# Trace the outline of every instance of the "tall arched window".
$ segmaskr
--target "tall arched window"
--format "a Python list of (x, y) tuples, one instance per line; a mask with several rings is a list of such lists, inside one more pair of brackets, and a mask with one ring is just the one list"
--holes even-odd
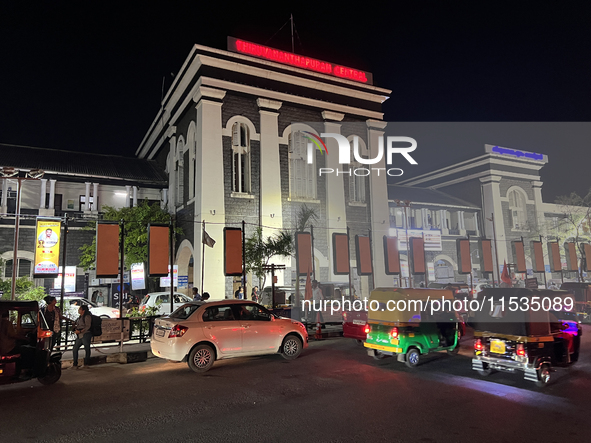
[(177, 204), (181, 206), (184, 202), (184, 163), (183, 159), (184, 155), (184, 141), (181, 137), (177, 144), (177, 156), (176, 160), (177, 180)]
[(517, 230), (527, 230), (527, 221), (526, 204), (524, 195), (520, 192), (516, 190), (512, 190), (509, 194), (509, 208), (511, 215), (512, 225), (512, 229)]
[[(366, 200), (366, 182), (367, 180), (366, 171), (360, 168), (364, 168), (368, 165), (363, 165), (355, 160), (354, 151), (354, 142), (352, 138), (350, 141), (351, 149), (351, 162), (349, 167), (351, 173), (348, 179), (349, 183), (349, 200), (352, 202), (364, 203)], [(366, 152), (365, 143), (357, 136), (358, 146), (358, 152), (363, 158), (367, 158), (367, 155), (363, 154)]]
[(289, 151), (289, 167), (290, 189), (290, 198), (316, 199), (316, 187), (315, 164), (314, 160), (315, 156), (315, 151), (313, 157), (313, 164), (307, 164), (307, 145), (308, 140), (299, 131), (288, 135)]
[(248, 126), (244, 123), (237, 123), (232, 126), (232, 169), (233, 173), (232, 180), (232, 191), (240, 193), (250, 193), (251, 187), (250, 135)]

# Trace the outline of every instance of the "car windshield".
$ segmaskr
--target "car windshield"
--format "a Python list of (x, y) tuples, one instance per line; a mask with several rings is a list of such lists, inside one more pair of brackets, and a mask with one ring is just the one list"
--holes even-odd
[(147, 295), (142, 299), (141, 304), (143, 304), (143, 305), (147, 304), (150, 298), (150, 295), (149, 294)]
[(170, 316), (171, 318), (175, 318), (183, 320), (188, 318), (204, 303), (193, 303), (187, 304), (182, 306), (174, 311)]

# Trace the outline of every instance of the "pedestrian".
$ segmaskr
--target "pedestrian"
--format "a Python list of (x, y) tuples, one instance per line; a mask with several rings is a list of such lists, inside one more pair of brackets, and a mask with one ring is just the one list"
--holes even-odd
[(202, 296), (199, 294), (198, 289), (197, 287), (193, 287), (192, 290), (193, 300), (196, 301), (200, 301), (202, 300)]
[(235, 298), (238, 299), (244, 299), (244, 288), (241, 286), (239, 286), (237, 291), (235, 293)]
[(104, 297), (102, 292), (101, 290), (98, 294), (97, 299), (96, 301), (98, 306), (103, 306), (104, 304)]
[(201, 300), (204, 301), (208, 301), (210, 297), (210, 294), (208, 292), (204, 292), (201, 297)]
[(59, 337), (61, 333), (61, 323), (63, 319), (62, 314), (60, 310), (57, 306), (57, 302), (56, 297), (49, 295), (44, 298), (46, 305), (42, 310), (43, 315), (46, 321), (48, 327), (53, 333), (50, 342), (50, 352), (54, 348), (57, 343)]
[(259, 290), (258, 286), (254, 286), (252, 290), (251, 298), (252, 300), (253, 301), (258, 303), (259, 301)]
[[(316, 306), (318, 306), (318, 312), (320, 319), (320, 323), (323, 324), (324, 322), (322, 312), (322, 301), (324, 298), (321, 288), (320, 288), (317, 280), (313, 280), (312, 283), (313, 311)], [(310, 321), (314, 322), (317, 320), (313, 317)]]
[(84, 345), (85, 354), (84, 361), (84, 367), (88, 367), (90, 363), (90, 347), (92, 336), (90, 329), (91, 325), (91, 315), (87, 305), (80, 306), (78, 311), (80, 315), (75, 323), (74, 330), (77, 336), (73, 348), (73, 367), (78, 369), (78, 352), (81, 346)]

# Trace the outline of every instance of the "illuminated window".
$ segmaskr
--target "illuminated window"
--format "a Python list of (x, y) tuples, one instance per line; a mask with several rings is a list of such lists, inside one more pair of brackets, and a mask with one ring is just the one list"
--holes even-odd
[(248, 127), (243, 123), (234, 123), (232, 130), (232, 191), (240, 193), (250, 193), (250, 167), (250, 137)]
[(516, 190), (514, 190), (509, 193), (509, 209), (511, 214), (512, 224), (512, 229), (519, 230), (527, 230), (527, 218), (526, 211), (525, 198), (523, 194)]
[(315, 161), (315, 155), (312, 156), (313, 164), (307, 164), (307, 144), (308, 140), (298, 131), (293, 134), (289, 134), (289, 167), (290, 189), (290, 197), (295, 198), (316, 199)]

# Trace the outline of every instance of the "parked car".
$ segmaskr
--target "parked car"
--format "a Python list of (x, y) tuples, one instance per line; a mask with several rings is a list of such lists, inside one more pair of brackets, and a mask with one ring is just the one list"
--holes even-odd
[(238, 357), (279, 353), (288, 360), (297, 358), (303, 349), (307, 347), (308, 335), (304, 325), (298, 321), (276, 316), (257, 303), (245, 300), (224, 300), (205, 303), (194, 301), (183, 305), (169, 316), (156, 319), (151, 341), (151, 350), (155, 356), (173, 361), (187, 362), (190, 369), (199, 373), (209, 370), (216, 360)]
[[(170, 298), (170, 292), (154, 292), (146, 295), (142, 300), (139, 306), (139, 311), (144, 312), (147, 308), (158, 307), (158, 314), (166, 315), (171, 313)], [(173, 311), (177, 309), (186, 303), (191, 302), (193, 299), (184, 294), (175, 292), (174, 294), (173, 307)]]
[(368, 314), (366, 310), (356, 311), (352, 311), (343, 311), (342, 315), (343, 321), (343, 337), (355, 339), (359, 345), (363, 345), (363, 342), (366, 340), (367, 332), (366, 324), (367, 325)]
[(78, 310), (81, 305), (88, 305), (91, 314), (103, 318), (119, 318), (120, 311), (116, 308), (105, 306), (99, 306), (91, 301), (82, 297), (65, 296), (64, 299), (64, 314), (70, 318), (77, 318), (79, 315)]
[(488, 283), (479, 283), (474, 286), (473, 297), (477, 299), (478, 298), (481, 291), (487, 288), (492, 288), (492, 285)]

